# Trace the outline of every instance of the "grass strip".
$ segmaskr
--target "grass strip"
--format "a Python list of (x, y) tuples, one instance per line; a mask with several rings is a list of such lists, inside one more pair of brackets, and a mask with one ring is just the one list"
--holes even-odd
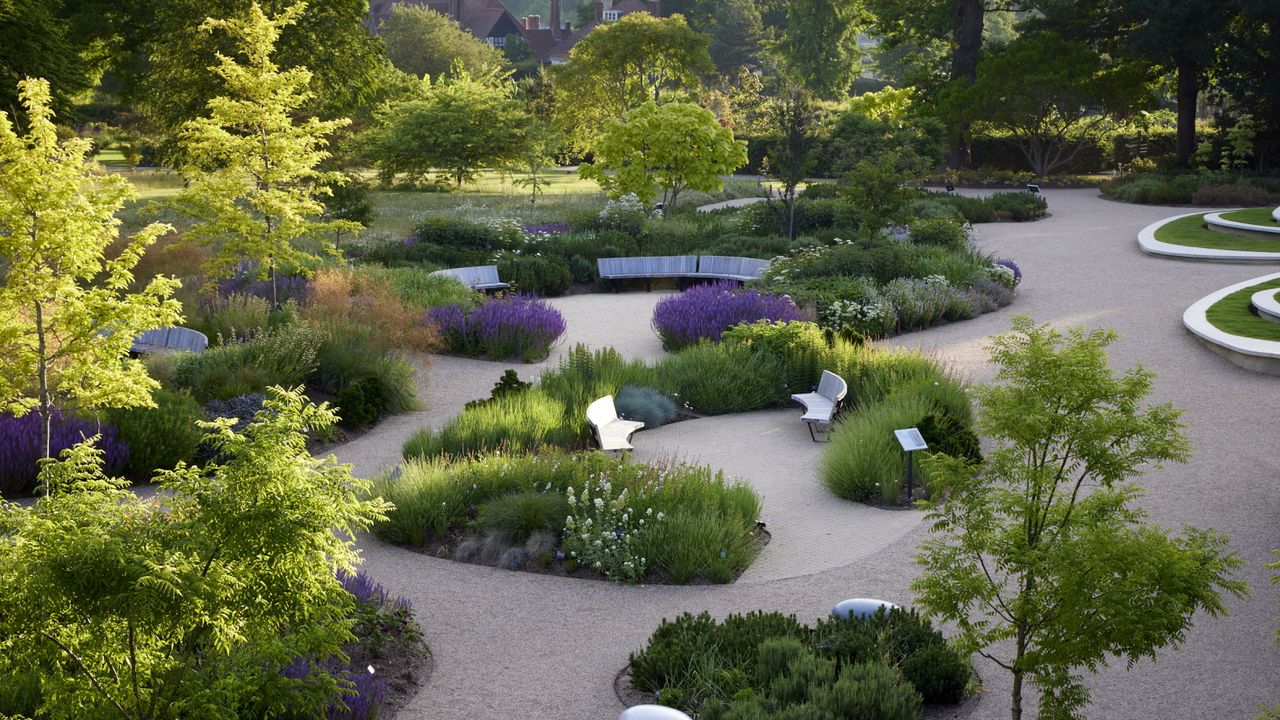
[(1267, 289), (1280, 289), (1280, 278), (1261, 283), (1232, 293), (1208, 308), (1206, 316), (1210, 324), (1222, 331), (1238, 336), (1271, 341), (1280, 341), (1280, 324), (1258, 317), (1250, 311), (1252, 294)]
[(1223, 250), (1270, 252), (1280, 254), (1280, 238), (1245, 237), (1216, 232), (1207, 229), (1203, 215), (1194, 215), (1173, 221), (1155, 230), (1155, 237), (1158, 241), (1174, 245)]

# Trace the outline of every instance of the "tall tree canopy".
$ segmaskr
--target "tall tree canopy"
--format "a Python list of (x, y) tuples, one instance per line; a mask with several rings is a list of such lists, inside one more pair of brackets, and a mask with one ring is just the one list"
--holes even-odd
[(29, 77), (40, 77), (50, 84), (52, 108), (62, 116), (68, 114), (75, 99), (91, 87), (96, 78), (97, 67), (93, 60), (98, 48), (79, 32), (81, 25), (75, 19), (77, 7), (67, 7), (65, 2), (46, 0), (0, 0), (0, 110), (17, 117), (23, 108), (16, 92), (19, 81)]
[(301, 243), (333, 232), (359, 230), (359, 225), (348, 221), (320, 219), (330, 183), (341, 182), (340, 174), (320, 171), (317, 166), (328, 156), (326, 137), (349, 121), (343, 120), (296, 119), (309, 97), (310, 72), (301, 66), (282, 71), (273, 60), (274, 47), (283, 29), (298, 20), (306, 8), (300, 2), (272, 19), (255, 2), (241, 18), (208, 20), (200, 26), (207, 34), (225, 34), (235, 49), (230, 55), (220, 55), (214, 73), (224, 81), (227, 95), (209, 101), (209, 115), (187, 122), (181, 135), (188, 163), (183, 170), (190, 183), (180, 199), (182, 207), (199, 220), (187, 235), (215, 247), (209, 271), (213, 277), (226, 277), (245, 259), (269, 269), (274, 303), (278, 305), (276, 278), (279, 266), (300, 266), (314, 259)]
[(386, 46), (388, 56), (395, 68), (419, 78), (426, 76), (440, 78), (452, 71), (456, 66), (474, 75), (478, 75), (501, 67), (507, 63), (502, 51), (462, 30), (455, 20), (422, 7), (397, 5), (381, 25), (380, 34)]
[(761, 44), (763, 29), (761, 18), (753, 0), (724, 0), (717, 3), (710, 30), (712, 38), (709, 49), (712, 58), (718, 70), (723, 74), (731, 73), (739, 67), (754, 65), (762, 48)]
[(180, 305), (169, 297), (179, 284), (174, 280), (158, 276), (138, 293), (127, 292), (133, 281), (132, 271), (146, 248), (171, 228), (153, 224), (132, 238), (115, 259), (107, 259), (107, 249), (118, 237), (119, 222), (114, 215), (136, 194), (123, 177), (98, 177), (87, 159), (91, 143), (78, 139), (59, 143), (50, 106), (50, 88), (44, 80), (25, 80), (20, 85), (29, 128), (25, 135), (18, 135), (6, 113), (0, 112), (0, 303), (0, 353), (4, 369), (0, 376), (0, 409), (22, 414), (34, 409), (42, 419), (44, 457), (50, 457), (50, 422), (56, 408), (84, 411), (152, 404), (151, 391), (159, 387), (139, 361), (129, 359), (130, 344), (140, 332), (177, 323)]
[(658, 102), (681, 99), (698, 89), (701, 76), (713, 73), (715, 66), (708, 52), (709, 38), (691, 30), (680, 15), (662, 18), (639, 12), (623, 16), (619, 21), (598, 26), (573, 47), (567, 63), (551, 68), (557, 101), (558, 123), (572, 134), (574, 143), (581, 149), (589, 148), (607, 120), (621, 117), (631, 110), (651, 100)]
[(861, 51), (858, 44), (858, 37), (867, 19), (861, 0), (794, 0), (787, 3), (786, 22), (773, 48), (783, 72), (793, 82), (824, 98), (838, 98), (846, 95), (861, 66)]

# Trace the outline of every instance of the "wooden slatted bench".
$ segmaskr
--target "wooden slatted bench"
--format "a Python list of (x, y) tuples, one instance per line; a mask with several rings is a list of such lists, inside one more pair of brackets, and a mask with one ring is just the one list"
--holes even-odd
[(791, 399), (802, 404), (807, 409), (801, 420), (807, 424), (813, 441), (818, 442), (817, 432), (828, 433), (840, 403), (847, 394), (848, 386), (844, 379), (834, 373), (824, 370), (816, 392), (792, 395)]
[(208, 347), (208, 338), (203, 333), (184, 327), (167, 327), (147, 331), (136, 337), (131, 346), (130, 351), (137, 354), (171, 351), (201, 352)]
[(643, 427), (645, 423), (638, 421), (629, 421), (620, 419), (617, 414), (613, 396), (607, 395), (592, 402), (586, 412), (587, 420), (601, 449), (605, 451), (619, 451), (634, 450), (629, 441), (632, 434)]
[(497, 267), (490, 265), (446, 269), (433, 272), (432, 275), (443, 275), (452, 277), (468, 287), (477, 290), (490, 290), (505, 289), (511, 286), (507, 283), (501, 282), (498, 273)]

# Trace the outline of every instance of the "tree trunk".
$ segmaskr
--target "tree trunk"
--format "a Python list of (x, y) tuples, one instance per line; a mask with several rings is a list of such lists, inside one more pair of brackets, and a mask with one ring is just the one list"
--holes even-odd
[[(51, 430), (52, 408), (48, 379), (47, 345), (43, 314), (43, 303), (36, 301), (34, 306), (38, 348), (38, 367), (39, 407), (38, 414), (42, 422), (41, 436), (42, 435), (43, 458), (51, 458)], [(44, 490), (47, 497), (48, 493), (47, 485)]]
[[(955, 0), (954, 11), (953, 40), (955, 44), (951, 60), (951, 79), (971, 84), (976, 80), (976, 68), (980, 57), (985, 9), (984, 0)], [(962, 123), (954, 128), (952, 146), (948, 151), (946, 157), (948, 168), (960, 169), (970, 164), (970, 152), (968, 144), (969, 123)]]
[(1014, 676), (1012, 693), (1011, 720), (1021, 720), (1022, 716), (1022, 695), (1023, 675), (1022, 671), (1014, 670)]
[(274, 260), (274, 256), (270, 256), (268, 260), (269, 266), (271, 284), (272, 298), (272, 305), (273, 309), (280, 309), (280, 304), (278, 300), (277, 277), (276, 264)]
[(1177, 63), (1177, 122), (1176, 157), (1178, 165), (1182, 167), (1190, 167), (1192, 156), (1196, 148), (1196, 117), (1198, 97), (1199, 69), (1194, 60), (1184, 59)]

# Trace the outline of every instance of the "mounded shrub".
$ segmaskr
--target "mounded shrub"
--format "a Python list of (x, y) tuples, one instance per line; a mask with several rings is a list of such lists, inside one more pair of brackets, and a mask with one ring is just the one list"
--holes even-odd
[(373, 424), (385, 414), (391, 402), (391, 391), (386, 382), (378, 376), (371, 375), (362, 378), (344, 388), (337, 396), (337, 409), (343, 426), (352, 429), (360, 429)]
[(751, 291), (741, 291), (735, 282), (719, 282), (695, 286), (679, 294), (662, 300), (655, 308), (651, 325), (662, 339), (664, 349), (671, 351), (690, 346), (702, 340), (718, 341), (725, 330), (740, 323), (753, 323), (761, 320), (780, 321), (803, 320), (803, 316), (788, 298)]
[[(924, 418), (938, 411), (936, 405), (914, 393), (892, 395), (883, 401), (844, 416), (835, 423), (821, 461), (819, 474), (825, 486), (838, 496), (861, 502), (878, 501), (890, 504), (896, 503), (906, 476), (906, 459), (893, 434), (896, 429), (917, 427)], [(923, 492), (923, 483), (916, 485)]]
[(544, 297), (555, 297), (566, 293), (574, 279), (569, 264), (565, 261), (554, 257), (507, 254), (497, 262), (499, 277), (521, 292)]
[(785, 363), (775, 356), (740, 345), (701, 343), (664, 359), (656, 369), (659, 387), (670, 392), (674, 398), (696, 412), (709, 415), (751, 411), (779, 405), (787, 399), (787, 373)]
[(622, 419), (645, 422), (645, 429), (652, 429), (671, 422), (677, 415), (678, 409), (675, 403), (656, 389), (648, 387), (624, 386), (617, 393), (614, 400), (616, 410)]

